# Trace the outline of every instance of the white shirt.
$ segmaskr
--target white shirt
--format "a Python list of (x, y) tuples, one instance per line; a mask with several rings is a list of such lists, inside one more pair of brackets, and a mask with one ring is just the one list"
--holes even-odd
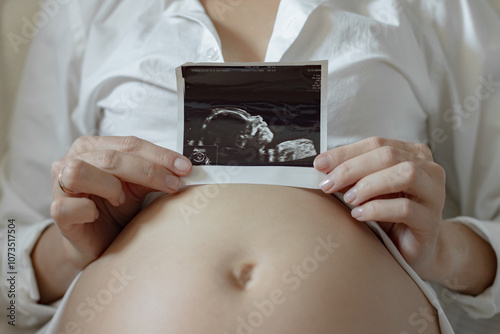
[[(445, 216), (469, 226), (492, 245), (500, 255), (500, 154), (500, 117), (498, 111), (500, 104), (500, 42), (497, 35), (500, 30), (500, 19), (487, 0), (446, 1), (442, 0), (355, 0), (319, 1), (282, 0), (265, 59), (270, 62), (284, 61), (329, 60), (328, 123), (328, 149), (374, 135), (430, 144), (433, 149), (434, 157), (447, 171), (448, 196)], [(174, 68), (186, 62), (224, 62), (219, 39), (215, 29), (198, 0), (122, 0), (94, 1), (50, 0), (59, 5), (57, 13), (34, 36), (18, 103), (10, 129), (10, 148), (1, 163), (0, 186), (0, 223), (3, 228), (9, 218), (17, 219), (17, 325), (21, 327), (38, 326), (51, 318), (57, 308), (35, 304), (39, 296), (29, 255), (41, 232), (51, 222), (49, 208), (52, 196), (50, 164), (64, 155), (75, 138), (82, 135), (133, 135), (171, 149), (176, 149), (177, 93)], [(500, 326), (500, 277), (499, 273), (493, 286), (477, 297), (437, 291), (456, 333), (497, 333)], [(2, 229), (0, 264), (3, 278), (7, 270), (5, 251), (5, 233)], [(0, 310), (7, 304), (7, 281), (0, 281)]]

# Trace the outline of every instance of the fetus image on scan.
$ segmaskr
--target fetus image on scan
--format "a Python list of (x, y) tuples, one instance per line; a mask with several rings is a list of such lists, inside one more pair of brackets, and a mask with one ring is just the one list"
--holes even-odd
[(242, 162), (253, 162), (257, 164), (280, 163), (301, 160), (308, 158), (314, 158), (317, 154), (313, 141), (306, 138), (295, 139), (273, 144), (274, 134), (260, 115), (254, 116), (241, 108), (227, 107), (225, 108), (213, 108), (201, 127), (199, 141), (192, 146), (192, 152), (189, 156), (193, 163), (199, 165), (210, 165), (214, 160), (219, 163)]
[(312, 167), (314, 159), (320, 151), (322, 110), (321, 105), (321, 65), (299, 66), (222, 66), (189, 65), (181, 68), (184, 84), (180, 90), (183, 94), (183, 113), (180, 117), (184, 119), (183, 136), (183, 154), (191, 159), (193, 165), (285, 166), (296, 167)]

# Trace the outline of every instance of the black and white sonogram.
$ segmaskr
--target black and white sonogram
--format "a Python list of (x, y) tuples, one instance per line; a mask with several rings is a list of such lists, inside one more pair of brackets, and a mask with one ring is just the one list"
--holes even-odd
[(279, 65), (253, 64), (249, 66), (220, 64), (206, 65), (194, 65), (181, 66), (182, 77), (184, 81), (183, 136), (183, 154), (189, 158), (194, 165), (284, 166), (303, 167), (312, 167), (314, 158), (321, 152), (322, 92), (322, 64), (294, 65)]

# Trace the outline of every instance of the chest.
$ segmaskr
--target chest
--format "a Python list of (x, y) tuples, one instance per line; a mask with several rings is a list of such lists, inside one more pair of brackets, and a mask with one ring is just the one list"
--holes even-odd
[[(85, 60), (81, 104), (76, 115), (91, 130), (98, 123), (102, 133), (108, 135), (134, 135), (171, 149), (176, 148), (177, 105), (178, 101), (175, 68), (185, 62), (258, 61), (275, 61), (290, 62), (325, 59), (329, 60), (327, 101), (328, 119), (328, 147), (342, 145), (370, 136), (391, 137), (409, 141), (426, 141), (426, 113), (421, 102), (434, 101), (427, 93), (435, 91), (429, 88), (425, 62), (420, 57), (420, 46), (414, 42), (413, 32), (405, 23), (398, 26), (376, 21), (372, 18), (349, 12), (340, 12), (324, 7), (302, 17), (301, 12), (290, 6), (291, 1), (282, 1), (278, 12), (254, 10), (259, 14), (250, 14), (252, 10), (245, 11), (247, 17), (236, 8), (232, 11), (218, 12), (208, 6), (205, 11), (201, 6), (188, 11), (175, 8), (161, 14), (151, 14), (151, 18), (138, 20), (116, 37), (113, 31), (106, 35), (101, 31), (95, 33), (99, 38), (88, 41), (93, 51)], [(89, 111), (99, 107), (98, 118), (89, 118)], [(184, 7), (186, 2), (175, 2)], [(235, 0), (221, 3), (239, 3)], [(107, 47), (103, 49), (103, 38)], [(259, 38), (263, 33), (267, 38)]]
[(269, 42), (273, 31), (280, 2), (280, 0), (231, 1), (226, 3), (218, 0), (202, 0), (201, 2), (214, 25), (220, 38), (222, 51), (225, 61), (234, 62), (260, 62), (264, 60)]

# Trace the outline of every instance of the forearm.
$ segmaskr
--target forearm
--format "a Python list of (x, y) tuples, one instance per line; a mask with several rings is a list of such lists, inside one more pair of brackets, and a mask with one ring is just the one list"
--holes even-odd
[(432, 280), (438, 282), (451, 290), (474, 296), (480, 294), (486, 289), (492, 285), (496, 277), (497, 263), (496, 255), (490, 244), (484, 240), (468, 227), (464, 225), (444, 220), (438, 243), (439, 258), (437, 262), (437, 268), (435, 276)]
[(33, 266), (37, 280), (40, 296), (39, 304), (49, 304), (61, 298), (64, 294), (73, 280), (81, 269), (72, 262), (64, 240), (55, 225), (50, 225), (43, 233), (32, 251), (31, 256)]

